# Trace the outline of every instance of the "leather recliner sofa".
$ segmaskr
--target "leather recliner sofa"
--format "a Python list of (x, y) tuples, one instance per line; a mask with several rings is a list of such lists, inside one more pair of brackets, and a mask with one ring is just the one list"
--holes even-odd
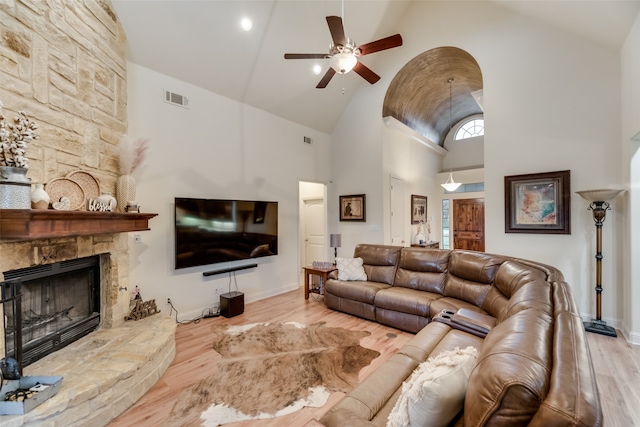
[[(334, 276), (325, 283), (325, 302), (328, 307), (411, 332), (416, 332), (415, 336), (395, 354), (329, 410), (318, 422), (326, 426), (385, 426), (388, 416), (401, 393), (402, 384), (423, 361), (444, 351), (470, 346), (478, 349), (477, 363), (470, 376), (463, 409), (450, 425), (459, 426), (601, 426), (603, 422), (599, 395), (584, 328), (568, 284), (563, 279), (562, 273), (553, 267), (517, 258), (468, 251), (412, 248), (378, 245), (360, 244), (355, 249), (354, 256), (363, 258), (367, 281), (341, 281)], [(472, 318), (471, 324), (456, 323), (452, 317), (464, 312)]]

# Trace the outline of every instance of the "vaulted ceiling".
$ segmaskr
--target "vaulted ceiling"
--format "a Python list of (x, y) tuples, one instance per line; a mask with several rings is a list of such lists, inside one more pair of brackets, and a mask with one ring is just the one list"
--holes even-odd
[[(199, 0), (147, 1), (111, 0), (127, 36), (129, 60), (142, 66), (320, 131), (331, 132), (356, 91), (365, 89), (370, 85), (356, 74), (336, 75), (326, 89), (314, 88), (328, 67), (328, 60), (312, 60), (286, 61), (283, 57), (284, 52), (319, 53), (327, 51), (331, 40), (325, 18), (330, 15), (343, 16), (346, 34), (359, 45), (397, 33), (402, 33), (401, 21), (415, 0), (348, 0), (343, 3), (338, 0)], [(493, 2), (560, 27), (614, 49), (620, 48), (640, 8), (640, 1), (593, 0), (587, 1), (497, 1)], [(482, 84), (481, 74), (472, 66), (473, 58), (462, 58), (452, 70), (446, 63), (431, 66), (436, 74), (404, 105), (401, 95), (384, 107), (408, 120), (413, 128), (436, 142), (441, 142), (443, 130), (449, 125), (448, 115), (449, 77), (455, 77), (452, 87), (454, 92), (453, 119), (478, 108), (467, 94)], [(362, 62), (375, 71), (377, 65), (388, 59), (390, 50), (361, 58)], [(403, 76), (400, 72), (397, 76), (382, 76), (388, 82), (395, 78), (390, 87), (396, 94), (407, 93), (407, 87), (402, 87)], [(428, 52), (407, 63), (404, 71), (417, 71), (434, 52)], [(240, 28), (240, 19), (245, 16), (253, 19), (253, 29), (247, 33)], [(321, 74), (313, 74), (312, 67), (317, 63), (323, 66)]]

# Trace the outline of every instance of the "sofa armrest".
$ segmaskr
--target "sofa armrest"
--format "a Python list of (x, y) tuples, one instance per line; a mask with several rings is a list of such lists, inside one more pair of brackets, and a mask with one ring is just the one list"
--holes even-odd
[[(334, 411), (331, 411), (323, 416), (322, 421), (323, 419), (324, 424), (320, 424), (321, 426), (332, 427), (374, 427), (377, 425), (372, 422), (359, 416), (358, 414), (345, 408), (340, 408)], [(313, 424), (309, 427), (315, 427)]]

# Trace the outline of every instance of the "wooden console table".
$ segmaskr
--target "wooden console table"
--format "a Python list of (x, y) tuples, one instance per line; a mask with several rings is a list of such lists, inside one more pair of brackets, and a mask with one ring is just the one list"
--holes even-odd
[(438, 241), (431, 241), (427, 242), (419, 244), (411, 244), (412, 247), (433, 248), (438, 249), (439, 247), (440, 242)]
[(305, 289), (305, 300), (309, 300), (309, 293), (316, 293), (320, 294), (319, 291), (310, 289), (310, 281), (309, 279), (310, 275), (315, 275), (320, 276), (322, 284), (326, 283), (327, 278), (328, 274), (333, 271), (338, 270), (334, 267), (326, 268), (317, 268), (310, 266), (306, 266), (308, 267), (304, 267)]

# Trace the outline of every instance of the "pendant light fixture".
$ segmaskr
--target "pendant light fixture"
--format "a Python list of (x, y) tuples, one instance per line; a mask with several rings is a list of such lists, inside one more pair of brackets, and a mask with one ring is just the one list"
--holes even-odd
[[(456, 183), (453, 178), (451, 170), (447, 181), (441, 185), (446, 191), (453, 192), (457, 190), (460, 187), (461, 183)], [(448, 78), (450, 97), (449, 107), (449, 111), (450, 121), (449, 119), (450, 127), (450, 131), (453, 125), (452, 120), (452, 84), (454, 80), (453, 78)]]
[(446, 191), (453, 192), (457, 190), (460, 187), (461, 183), (456, 183), (453, 179), (452, 172), (450, 172), (448, 179), (445, 183), (441, 184), (441, 185)]

